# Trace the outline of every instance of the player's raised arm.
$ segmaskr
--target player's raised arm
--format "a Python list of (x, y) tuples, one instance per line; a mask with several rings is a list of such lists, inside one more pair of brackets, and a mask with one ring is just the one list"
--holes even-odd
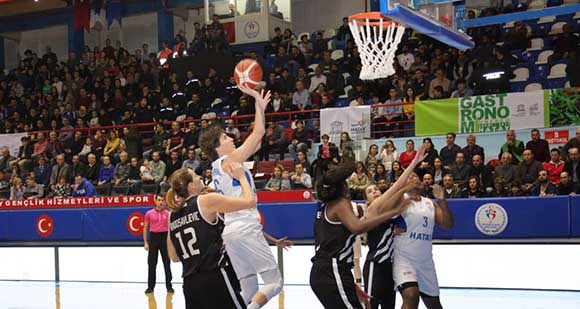
[(360, 219), (354, 215), (350, 202), (345, 199), (341, 199), (335, 207), (336, 208), (335, 212), (341, 223), (353, 234), (358, 234), (366, 232), (385, 222), (393, 217), (401, 214), (406, 209), (410, 202), (407, 200), (402, 201), (401, 203), (397, 203), (397, 208), (386, 211), (371, 218), (366, 218)]
[(242, 189), (242, 197), (233, 197), (215, 193), (211, 193), (199, 196), (198, 201), (199, 206), (208, 212), (218, 213), (224, 213), (236, 211), (243, 209), (256, 207), (256, 201), (253, 190), (243, 168), (242, 164), (238, 162), (234, 162), (229, 164), (228, 168), (225, 170), (231, 170), (232, 177), (238, 181)]
[(438, 185), (433, 185), (433, 193), (435, 197), (440, 201), (438, 202), (433, 201), (435, 208), (435, 223), (443, 228), (450, 229), (454, 227), (454, 218), (453, 214), (448, 206), (445, 198), (444, 191), (442, 187)]
[(235, 149), (228, 157), (225, 161), (223, 167), (224, 167), (231, 162), (244, 162), (259, 149), (265, 132), (265, 117), (264, 113), (266, 108), (270, 101), (271, 96), (270, 91), (264, 92), (264, 89), (259, 92), (242, 84), (238, 86), (242, 92), (251, 96), (255, 99), (255, 113), (254, 128), (252, 132), (239, 148)]

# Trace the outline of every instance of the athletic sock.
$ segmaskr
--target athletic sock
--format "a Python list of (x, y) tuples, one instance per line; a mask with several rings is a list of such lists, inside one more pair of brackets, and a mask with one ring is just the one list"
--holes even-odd
[(261, 307), (260, 305), (253, 301), (247, 306), (247, 309), (260, 309)]

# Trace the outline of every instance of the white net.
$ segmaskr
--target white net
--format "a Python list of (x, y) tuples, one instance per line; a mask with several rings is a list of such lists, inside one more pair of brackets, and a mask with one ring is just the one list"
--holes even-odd
[(354, 19), (348, 23), (360, 54), (362, 67), (360, 75), (360, 80), (371, 80), (381, 78), (385, 78), (394, 74), (393, 62), (397, 48), (403, 36), (405, 28), (402, 24), (393, 22), (387, 25), (384, 25), (383, 19), (365, 19), (360, 26), (359, 24), (360, 19)]

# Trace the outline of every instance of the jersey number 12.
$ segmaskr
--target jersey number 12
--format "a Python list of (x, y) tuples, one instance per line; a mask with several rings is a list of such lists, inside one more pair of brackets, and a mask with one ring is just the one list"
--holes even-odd
[(190, 227), (183, 230), (183, 234), (191, 234), (192, 238), (187, 242), (187, 249), (185, 248), (181, 232), (175, 233), (175, 236), (179, 241), (180, 246), (183, 253), (182, 257), (184, 258), (182, 259), (187, 259), (193, 256), (201, 254), (199, 249), (194, 249), (194, 246), (197, 240), (196, 235), (194, 228)]

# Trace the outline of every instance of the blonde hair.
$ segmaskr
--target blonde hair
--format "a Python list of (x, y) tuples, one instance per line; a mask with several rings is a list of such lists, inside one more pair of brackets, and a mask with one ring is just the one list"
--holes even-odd
[(166, 193), (165, 197), (168, 208), (172, 210), (170, 211), (176, 212), (182, 209), (185, 203), (185, 202), (184, 198), (177, 196), (173, 188), (170, 188)]

